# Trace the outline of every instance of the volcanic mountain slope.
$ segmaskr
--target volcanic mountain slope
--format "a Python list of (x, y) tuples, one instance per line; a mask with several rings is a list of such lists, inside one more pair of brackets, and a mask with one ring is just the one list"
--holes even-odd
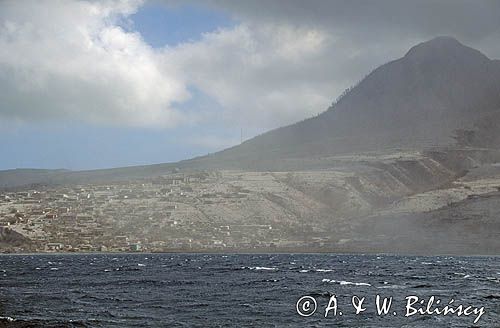
[(450, 144), (455, 130), (468, 128), (483, 117), (500, 112), (500, 60), (491, 60), (477, 50), (468, 47), (449, 37), (439, 37), (412, 47), (404, 57), (381, 66), (371, 73), (328, 110), (317, 116), (295, 124), (274, 130), (252, 139), (240, 145), (215, 154), (211, 158), (201, 157), (194, 162), (212, 162), (216, 166), (232, 165), (245, 168), (261, 168), (266, 165), (272, 165), (273, 160), (288, 158), (307, 158), (313, 156), (323, 157), (347, 153), (384, 150), (395, 148), (414, 149)]

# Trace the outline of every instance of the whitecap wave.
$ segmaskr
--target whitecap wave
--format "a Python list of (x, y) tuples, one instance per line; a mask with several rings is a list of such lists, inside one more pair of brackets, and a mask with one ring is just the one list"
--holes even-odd
[[(258, 266), (256, 267), (248, 267), (248, 269), (252, 270), (256, 270), (261, 271), (259, 270), (272, 271), (276, 271), (279, 269), (275, 267), (262, 267)], [(243, 267), (244, 270), (247, 267)]]
[(363, 286), (372, 286), (371, 284), (362, 282), (357, 282), (343, 281), (339, 281), (331, 279), (322, 279), (322, 282), (333, 283), (337, 283), (341, 285), (346, 285)]
[(9, 322), (13, 322), (17, 320), (13, 318), (8, 316), (0, 316), (0, 320), (3, 320)]

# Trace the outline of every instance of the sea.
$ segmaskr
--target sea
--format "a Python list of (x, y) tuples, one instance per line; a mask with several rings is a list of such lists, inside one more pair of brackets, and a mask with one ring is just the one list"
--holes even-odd
[(199, 254), (136, 253), (132, 254), (61, 254), (39, 255), (0, 255), (0, 327), (500, 327), (500, 257), (418, 256), (317, 254)]

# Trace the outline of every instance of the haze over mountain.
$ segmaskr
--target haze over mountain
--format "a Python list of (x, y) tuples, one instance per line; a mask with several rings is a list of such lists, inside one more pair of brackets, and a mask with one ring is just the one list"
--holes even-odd
[[(360, 83), (349, 90), (327, 110), (318, 116), (262, 134), (239, 145), (214, 154), (176, 163), (114, 169), (75, 172), (59, 171), (13, 170), (0, 172), (0, 186), (6, 187), (34, 183), (71, 182), (93, 179), (101, 181), (158, 175), (175, 167), (190, 169), (225, 169), (269, 170), (308, 169), (304, 160), (344, 154), (395, 149), (416, 150), (454, 143), (453, 134), (456, 129), (473, 127), (476, 122), (493, 117), (497, 120), (500, 109), (500, 60), (491, 60), (480, 52), (464, 45), (450, 37), (438, 37), (410, 48), (405, 56), (381, 66), (365, 77)], [(291, 167), (286, 167), (284, 160), (300, 160)]]
[[(379, 67), (372, 72), (357, 85), (348, 91), (326, 111), (316, 117), (288, 126), (271, 131), (213, 156), (214, 161), (237, 162), (244, 166), (251, 165), (260, 160), (336, 155), (346, 153), (381, 150), (394, 148), (415, 149), (450, 144), (455, 129), (472, 127), (474, 123), (484, 117), (500, 111), (500, 60), (491, 60), (480, 52), (464, 45), (450, 37), (439, 37), (417, 45), (410, 49), (403, 58), (397, 59)], [(200, 158), (203, 162), (208, 159)]]

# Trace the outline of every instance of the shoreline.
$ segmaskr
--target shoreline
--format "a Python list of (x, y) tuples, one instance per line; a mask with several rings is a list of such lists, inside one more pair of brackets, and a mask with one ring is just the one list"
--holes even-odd
[(390, 256), (394, 257), (398, 256), (407, 257), (417, 256), (426, 257), (439, 257), (443, 256), (462, 257), (500, 257), (500, 254), (467, 254), (445, 253), (411, 253), (371, 252), (361, 252), (321, 251), (302, 250), (292, 251), (285, 251), (281, 250), (273, 251), (257, 251), (253, 250), (225, 251), (206, 251), (196, 250), (192, 251), (186, 250), (174, 250), (172, 251), (150, 252), (147, 251), (143, 252), (59, 252), (40, 252), (0, 253), (0, 256), (54, 256), (61, 255), (66, 256), (73, 255), (77, 256), (86, 255), (138, 255), (143, 254), (147, 255), (156, 254), (180, 254), (185, 255), (189, 254), (198, 255), (210, 255), (214, 254), (219, 255), (257, 255), (261, 254), (286, 255), (302, 254), (319, 255), (338, 255), (371, 256)]

